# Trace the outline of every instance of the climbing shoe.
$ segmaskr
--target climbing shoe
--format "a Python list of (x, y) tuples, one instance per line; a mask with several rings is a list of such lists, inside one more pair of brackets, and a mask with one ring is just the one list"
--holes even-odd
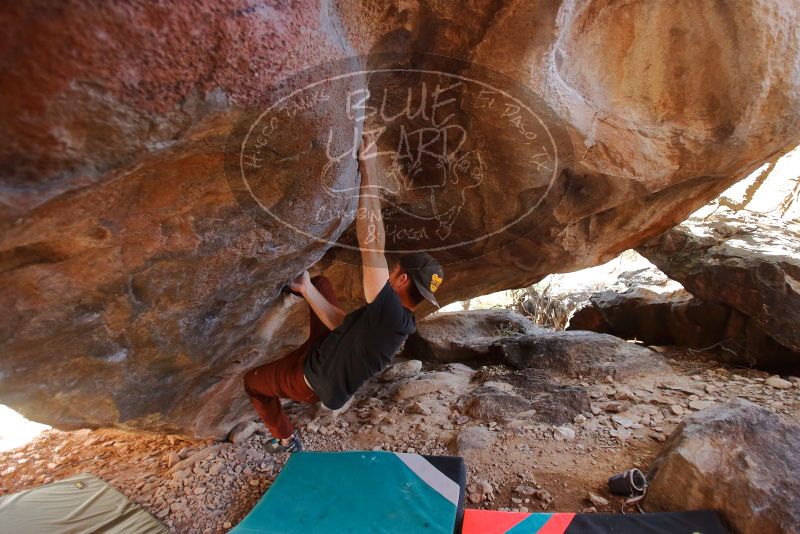
[(284, 452), (292, 453), (304, 450), (298, 434), (296, 432), (292, 434), (290, 443), (286, 445), (282, 443), (281, 439), (277, 438), (270, 439), (265, 446), (265, 450), (270, 454), (274, 454)]

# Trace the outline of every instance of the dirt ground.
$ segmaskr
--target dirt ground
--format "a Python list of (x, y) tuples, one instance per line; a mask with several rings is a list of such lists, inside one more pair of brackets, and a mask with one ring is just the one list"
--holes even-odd
[[(605, 482), (610, 475), (634, 467), (646, 470), (671, 431), (688, 414), (738, 395), (794, 420), (800, 420), (800, 383), (794, 380), (792, 389), (778, 389), (765, 384), (768, 373), (731, 367), (709, 360), (709, 355), (669, 349), (658, 354), (673, 370), (628, 381), (561, 379), (564, 384), (584, 386), (591, 399), (591, 410), (579, 415), (561, 431), (556, 426), (522, 418), (498, 422), (478, 420), (460, 413), (458, 400), (467, 390), (445, 388), (398, 402), (394, 385), (371, 380), (347, 408), (339, 412), (290, 403), (286, 407), (300, 429), (306, 449), (325, 451), (378, 449), (426, 454), (462, 454), (468, 466), (468, 507), (530, 511), (619, 511), (623, 501), (608, 494)], [(136, 433), (113, 429), (70, 431), (47, 430), (26, 446), (0, 454), (0, 495), (18, 492), (88, 471), (109, 482), (176, 532), (224, 532), (241, 520), (270, 485), (286, 460), (286, 454), (270, 457), (260, 448), (269, 437), (260, 422), (256, 432), (238, 444), (191, 440), (179, 436)], [(469, 428), (488, 440), (477, 444), (456, 439)], [(588, 501), (590, 491), (608, 501)], [(435, 366), (443, 377), (448, 369)], [(503, 370), (483, 368), (484, 374)]]

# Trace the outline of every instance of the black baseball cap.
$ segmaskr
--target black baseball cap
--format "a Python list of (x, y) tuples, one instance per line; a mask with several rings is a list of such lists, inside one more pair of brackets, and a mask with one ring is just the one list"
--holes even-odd
[(440, 307), (433, 294), (438, 288), (443, 280), (443, 270), (439, 262), (430, 255), (424, 252), (415, 252), (402, 255), (399, 260), (399, 264), (409, 276), (422, 296), (438, 308)]

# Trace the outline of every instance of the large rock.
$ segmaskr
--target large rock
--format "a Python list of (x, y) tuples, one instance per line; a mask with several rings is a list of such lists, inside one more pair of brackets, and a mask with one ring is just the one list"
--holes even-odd
[(779, 534), (800, 532), (800, 478), (794, 475), (800, 470), (800, 426), (786, 421), (779, 416), (748, 401), (737, 398), (724, 405), (700, 411), (686, 418), (669, 438), (653, 465), (650, 475), (651, 483), (644, 503), (649, 511), (670, 511), (704, 509), (716, 509), (724, 514), (736, 532), (747, 533)]
[(485, 309), (479, 310), (445, 312), (433, 314), (417, 322), (417, 331), (406, 340), (403, 353), (412, 358), (419, 358), (444, 362), (474, 362), (487, 363), (490, 345), (499, 337), (518, 334), (535, 334), (546, 330), (535, 326), (529, 319), (514, 311), (503, 309)]
[(636, 288), (622, 293), (604, 291), (591, 296), (587, 305), (580, 309), (570, 318), (567, 330), (586, 330), (609, 334), (626, 339), (635, 339), (649, 345), (674, 345), (700, 348), (712, 345), (724, 339), (732, 310), (725, 305), (703, 301), (694, 297), (684, 290), (663, 293), (645, 288)]
[[(474, 141), (453, 169), (435, 158), (401, 172), (400, 181), (430, 184), (453, 170), (435, 207), (440, 232), (434, 240), (447, 273), (438, 295), (443, 304), (502, 289), (526, 286), (547, 274), (595, 265), (665, 230), (767, 160), (799, 144), (798, 28), (800, 11), (795, 5), (751, 0), (611, 3), (607, 0), (548, 2), (340, 2), (305, 0), (288, 4), (202, 0), (191, 5), (77, 0), (71, 3), (5, 2), (0, 10), (4, 98), (0, 104), (0, 350), (0, 401), (35, 419), (64, 428), (116, 425), (218, 438), (252, 411), (242, 391), (241, 376), (248, 367), (282, 355), (302, 341), (306, 312), (297, 299), (278, 294), (286, 279), (309, 266), (332, 277), (347, 307), (360, 303), (361, 285), (353, 251), (342, 246), (353, 243), (354, 198), (328, 194), (355, 185), (355, 163), (347, 157), (324, 169), (331, 188), (322, 188), (308, 174), (328, 161), (332, 128), (351, 133), (357, 119), (332, 106), (314, 105), (364, 88), (365, 79), (349, 78), (290, 106), (275, 145), (253, 136), (266, 150), (259, 164), (258, 197), (275, 217), (265, 222), (239, 204), (245, 189), (227, 182), (224, 163), (246, 160), (225, 157), (225, 141), (242, 133), (242, 110), (266, 106), (295, 86), (286, 78), (318, 63), (359, 54), (424, 50), (473, 62), (458, 72), (469, 76), (490, 69), (537, 95), (535, 114), (546, 122), (553, 136), (535, 135), (561, 151), (545, 181), (529, 126), (496, 96), (467, 91), (457, 116)], [(401, 224), (412, 207), (434, 208), (426, 188), (390, 190), (386, 214)], [(392, 82), (372, 76), (376, 95), (389, 87), (395, 104), (403, 99), (409, 80)], [(413, 241), (420, 236), (391, 226), (393, 250), (433, 244)], [(533, 214), (497, 233), (489, 233), (519, 213)]]
[(461, 398), (458, 403), (462, 411), (476, 418), (491, 421), (505, 422), (516, 419), (533, 420), (555, 425), (562, 425), (573, 421), (576, 415), (582, 412), (589, 412), (591, 408), (590, 399), (587, 390), (580, 386), (564, 385), (552, 377), (548, 372), (538, 369), (503, 370), (495, 369), (480, 386)]
[(694, 297), (684, 290), (662, 293), (643, 288), (636, 288), (623, 293), (604, 291), (591, 296), (587, 305), (580, 309), (570, 318), (567, 330), (586, 330), (613, 335), (624, 339), (637, 340), (648, 345), (668, 345), (702, 349), (705, 354), (713, 354), (714, 359), (732, 364), (790, 371), (800, 369), (800, 354), (781, 345), (764, 332), (754, 320), (725, 304), (705, 301)]
[[(778, 222), (765, 217), (719, 216), (708, 220), (693, 219), (667, 232), (637, 249), (670, 277), (680, 282), (692, 295), (707, 302), (724, 304), (742, 314), (746, 318), (739, 334), (746, 338), (745, 349), (756, 363), (775, 366), (782, 363), (786, 366), (798, 366), (800, 354), (800, 227), (789, 222)], [(769, 340), (764, 340), (765, 335), (775, 341), (769, 346)]]
[(532, 335), (517, 336), (498, 339), (490, 348), (493, 360), (500, 361), (517, 369), (538, 369), (575, 378), (586, 377), (601, 378), (608, 377), (622, 379), (669, 370), (669, 366), (655, 353), (651, 350), (609, 335), (582, 331), (559, 331)]
[(468, 387), (473, 374), (472, 368), (456, 363), (447, 366), (441, 371), (433, 371), (419, 374), (413, 378), (400, 382), (394, 390), (393, 399), (399, 401), (418, 398), (427, 395), (438, 395), (444, 393), (459, 394)]
[(520, 416), (533, 409), (533, 405), (527, 400), (516, 393), (511, 385), (503, 382), (489, 381), (479, 387), (470, 394), (464, 405), (464, 411), (472, 417), (486, 421), (506, 422)]
[(555, 425), (561, 425), (572, 422), (577, 414), (590, 411), (591, 407), (589, 394), (582, 386), (564, 385), (552, 378), (548, 372), (538, 369), (522, 369), (520, 370), (512, 370), (500, 379), (514, 386), (519, 393), (530, 401), (535, 411), (535, 419), (544, 422)]

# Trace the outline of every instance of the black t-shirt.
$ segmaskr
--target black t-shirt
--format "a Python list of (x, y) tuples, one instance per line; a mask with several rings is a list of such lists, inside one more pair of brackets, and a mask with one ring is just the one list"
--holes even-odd
[(331, 409), (337, 409), (344, 405), (364, 382), (387, 366), (406, 338), (417, 329), (414, 314), (402, 305), (398, 296), (388, 281), (372, 302), (347, 314), (341, 324), (319, 343), (311, 347), (303, 367), (306, 378), (325, 406)]

